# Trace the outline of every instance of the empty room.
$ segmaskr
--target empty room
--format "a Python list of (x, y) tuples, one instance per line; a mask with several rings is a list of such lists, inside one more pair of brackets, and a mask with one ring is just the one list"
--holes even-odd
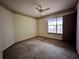
[(77, 0), (0, 0), (0, 59), (79, 59), (79, 1)]

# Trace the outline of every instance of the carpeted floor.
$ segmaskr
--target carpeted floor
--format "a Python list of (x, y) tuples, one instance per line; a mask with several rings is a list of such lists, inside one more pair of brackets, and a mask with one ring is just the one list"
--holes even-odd
[(41, 37), (35, 37), (37, 38), (32, 38), (32, 39), (21, 42), (14, 45), (8, 49), (9, 50), (4, 51), (4, 55), (3, 58), (6, 59), (79, 59), (79, 57), (75, 51), (74, 47), (71, 46), (63, 42), (55, 40), (45, 38)]

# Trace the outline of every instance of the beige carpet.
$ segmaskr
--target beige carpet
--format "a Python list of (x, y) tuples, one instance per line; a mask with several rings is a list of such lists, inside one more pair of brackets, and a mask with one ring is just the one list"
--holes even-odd
[(8, 50), (4, 51), (4, 59), (79, 59), (79, 57), (75, 51), (75, 49), (71, 46), (63, 42), (62, 42), (55, 40), (45, 38), (41, 37), (37, 37), (23, 42), (18, 43), (9, 48)]

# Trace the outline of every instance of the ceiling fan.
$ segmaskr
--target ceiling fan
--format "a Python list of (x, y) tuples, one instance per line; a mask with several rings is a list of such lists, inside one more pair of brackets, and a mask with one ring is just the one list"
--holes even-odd
[(40, 12), (43, 12), (49, 10), (50, 8), (43, 9), (41, 5), (37, 5), (39, 6), (34, 8)]

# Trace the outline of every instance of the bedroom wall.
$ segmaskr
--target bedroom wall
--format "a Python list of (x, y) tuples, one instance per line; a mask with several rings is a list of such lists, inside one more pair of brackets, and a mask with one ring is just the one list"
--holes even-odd
[[(0, 55), (1, 57), (1, 52), (6, 49), (10, 46), (16, 42), (24, 40), (30, 38), (37, 36), (37, 20), (33, 18), (27, 17), (21, 15), (15, 14), (9, 11), (1, 6), (0, 7), (0, 23), (1, 27), (0, 27), (2, 30), (3, 31), (0, 30), (2, 33), (1, 32), (2, 37), (1, 35), (2, 39), (0, 38), (1, 39), (0, 42), (0, 47), (1, 47), (0, 51)], [(2, 42), (2, 47), (1, 45)]]
[[(0, 59), (2, 59), (3, 56), (3, 51), (2, 51), (2, 40), (4, 39), (2, 38), (2, 26), (1, 26), (2, 24), (1, 24), (1, 19), (0, 19)], [(1, 18), (1, 17), (0, 17)]]
[(2, 32), (1, 30), (2, 34), (1, 32), (2, 36), (2, 41), (1, 39), (2, 45), (2, 50), (4, 50), (10, 46), (14, 43), (15, 43), (15, 31), (14, 26), (13, 13), (4, 8), (0, 6), (0, 17)]
[(45, 17), (38, 20), (38, 35), (41, 36), (47, 37), (55, 39), (62, 40), (62, 35), (50, 34), (48, 32), (48, 26), (47, 22), (49, 18), (50, 17)]
[(5, 7), (0, 6), (0, 20), (1, 24), (0, 22), (2, 29), (1, 33), (2, 31), (1, 35), (2, 33), (2, 40), (1, 38), (2, 45), (2, 49), (1, 47), (2, 51), (6, 49), (10, 46), (16, 42), (24, 40), (30, 38), (37, 36), (37, 20), (33, 18), (29, 17), (25, 16), (27, 17), (21, 15), (15, 14), (4, 8)]
[[(2, 59), (3, 55), (2, 47), (2, 43), (1, 38), (2, 40), (1, 35), (0, 33), (0, 59)], [(1, 34), (1, 29), (0, 32)], [(1, 28), (1, 27), (0, 26), (0, 28)]]
[(37, 20), (33, 18), (27, 17), (26, 15), (26, 17), (21, 15), (15, 14), (14, 15), (15, 24), (16, 32), (16, 42), (20, 41), (33, 37), (37, 36)]

